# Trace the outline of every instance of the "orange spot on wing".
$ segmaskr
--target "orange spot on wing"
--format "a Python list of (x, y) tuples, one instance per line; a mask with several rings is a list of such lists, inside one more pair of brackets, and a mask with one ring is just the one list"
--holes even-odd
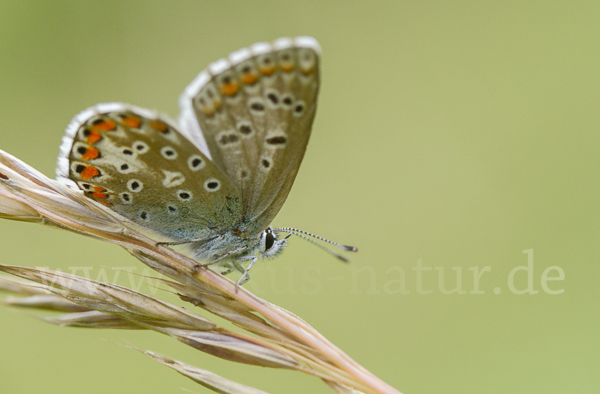
[(111, 206), (112, 205), (111, 203), (106, 201), (100, 200), (99, 202), (107, 206)]
[(139, 128), (141, 124), (141, 119), (138, 117), (134, 115), (127, 115), (121, 119), (121, 123), (126, 126), (128, 127), (135, 128)]
[(91, 194), (92, 197), (100, 199), (104, 199), (108, 198), (108, 195), (105, 193), (95, 192)]
[(88, 144), (93, 144), (101, 140), (102, 138), (102, 136), (96, 131), (90, 130), (88, 135), (86, 141)]
[(207, 107), (203, 107), (202, 110), (203, 113), (208, 117), (214, 115), (214, 110), (211, 108)]
[(168, 131), (168, 127), (164, 122), (158, 121), (150, 121), (149, 123), (150, 127), (160, 132), (164, 133)]
[(288, 64), (283, 64), (281, 65), (281, 69), (285, 72), (289, 72), (293, 70), (294, 68), (294, 64), (290, 64), (292, 63)]
[(94, 191), (99, 192), (105, 192), (106, 190), (105, 188), (98, 186), (93, 186)]
[(216, 101), (213, 103), (215, 110), (219, 110), (221, 107), (221, 103), (222, 105), (221, 101)]
[(81, 157), (81, 159), (86, 161), (95, 159), (99, 157), (99, 153), (97, 149), (93, 147), (89, 147), (86, 151)]
[(110, 120), (103, 120), (101, 121), (93, 124), (92, 127), (92, 131), (111, 131), (116, 129), (116, 124), (114, 121)]
[(100, 171), (96, 168), (92, 166), (87, 166), (80, 174), (82, 179), (84, 180), (88, 180), (96, 176), (100, 175)]
[(258, 76), (256, 74), (252, 73), (248, 73), (248, 74), (242, 76), (241, 81), (245, 84), (249, 85), (253, 85), (258, 80)]
[(313, 67), (309, 67), (307, 68), (302, 68), (302, 70), (301, 70), (304, 75), (308, 75), (312, 73), (314, 69)]
[(267, 67), (262, 67), (260, 68), (260, 72), (264, 75), (268, 76), (272, 75), (275, 71), (275, 66), (269, 66)]
[(231, 83), (223, 84), (221, 87), (221, 93), (228, 96), (233, 96), (237, 93), (239, 89), (239, 85), (238, 84), (234, 82), (229, 82)]

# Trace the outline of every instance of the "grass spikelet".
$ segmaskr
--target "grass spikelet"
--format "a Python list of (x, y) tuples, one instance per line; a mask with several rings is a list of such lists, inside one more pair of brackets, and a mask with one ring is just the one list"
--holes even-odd
[[(291, 369), (323, 379), (334, 391), (341, 393), (374, 393), (401, 394), (368, 371), (332, 344), (311, 326), (295, 315), (255, 296), (244, 288), (236, 289), (235, 283), (214, 271), (198, 265), (195, 261), (159, 243), (161, 241), (141, 227), (97, 203), (49, 178), (12, 156), (0, 150), (0, 218), (38, 223), (67, 230), (121, 246), (147, 266), (167, 277), (162, 283), (174, 289), (182, 300), (229, 321), (243, 331), (232, 331), (219, 326), (206, 317), (154, 297), (117, 285), (99, 282), (55, 271), (5, 265), (0, 265), (0, 271), (22, 279), (0, 279), (0, 289), (13, 293), (3, 303), (22, 308), (67, 312), (59, 316), (43, 318), (50, 323), (66, 326), (100, 328), (144, 329), (167, 335), (198, 350), (232, 361), (266, 367)], [(227, 393), (264, 393), (205, 371), (151, 352), (145, 352), (150, 357), (216, 392)]]

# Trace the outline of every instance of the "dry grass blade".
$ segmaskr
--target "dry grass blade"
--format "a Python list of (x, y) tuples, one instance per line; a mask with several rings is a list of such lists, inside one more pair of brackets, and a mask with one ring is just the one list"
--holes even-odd
[(88, 328), (117, 329), (139, 330), (144, 328), (143, 327), (116, 316), (111, 315), (96, 311), (87, 311), (89, 312), (74, 313), (66, 314), (54, 317), (46, 317), (42, 319), (49, 323), (61, 326)]
[[(254, 355), (269, 363), (281, 363), (283, 368), (290, 368), (283, 360), (302, 363), (298, 369), (339, 385), (343, 385), (369, 393), (400, 394), (396, 390), (365, 369), (328, 341), (312, 327), (298, 317), (255, 296), (242, 287), (238, 291), (230, 280), (208, 269), (198, 266), (197, 262), (167, 247), (156, 244), (162, 239), (104, 207), (48, 178), (14, 157), (0, 151), (0, 217), (24, 221), (40, 222), (120, 245), (145, 264), (173, 280), (169, 284), (180, 293), (182, 299), (227, 319), (255, 336), (239, 333), (231, 333), (215, 328), (213, 324), (193, 314), (182, 315), (177, 308), (155, 299), (148, 300), (126, 289), (98, 283), (86, 290), (88, 283), (71, 276), (73, 287), (52, 286), (49, 290), (84, 307), (106, 313), (157, 331), (167, 329), (188, 330), (187, 324), (195, 325), (193, 331), (208, 331), (245, 341), (245, 346), (252, 344), (258, 347)], [(223, 342), (206, 342), (200, 346), (206, 349), (217, 347), (228, 355), (234, 354), (242, 360), (248, 357), (241, 347), (232, 350), (231, 343), (222, 336)], [(33, 281), (50, 280), (50, 273), (28, 271), (23, 268), (3, 266), (3, 270)], [(77, 300), (74, 294), (87, 294), (83, 301)], [(266, 361), (265, 353), (272, 352), (273, 358)], [(198, 344), (208, 340), (195, 338), (193, 342)]]
[(299, 365), (293, 358), (265, 345), (240, 338), (202, 317), (172, 304), (120, 286), (103, 283), (61, 272), (22, 267), (0, 265), (0, 270), (35, 282), (44, 289), (54, 293), (88, 310), (93, 309), (98, 312), (118, 319), (103, 318), (97, 314), (76, 314), (46, 319), (55, 324), (105, 328), (131, 328), (135, 326), (156, 331), (170, 336), (194, 348), (227, 360), (266, 367), (296, 369)]
[(268, 394), (268, 393), (227, 379), (208, 371), (198, 368), (150, 351), (147, 351), (143, 353), (155, 361), (175, 370), (181, 374), (206, 387), (217, 393), (230, 394)]
[(11, 293), (24, 296), (37, 295), (51, 295), (52, 293), (44, 289), (39, 287), (33, 283), (29, 281), (20, 279), (15, 277), (0, 277), (0, 291)]
[(173, 337), (186, 344), (204, 352), (209, 353), (222, 358), (237, 362), (265, 367), (278, 368), (298, 369), (298, 363), (292, 358), (266, 346), (250, 342), (249, 341), (232, 335), (228, 335), (222, 332), (203, 332), (169, 329), (164, 329), (163, 332)]
[(325, 381), (325, 383), (329, 385), (336, 393), (341, 394), (362, 394), (362, 392), (354, 389), (350, 387), (332, 382), (330, 381)]
[(22, 297), (7, 297), (1, 302), (9, 306), (27, 308), (43, 309), (46, 310), (68, 312), (80, 312), (89, 311), (89, 309), (75, 304), (60, 297), (49, 295), (34, 295), (36, 296)]
[(165, 327), (198, 330), (214, 330), (217, 325), (202, 317), (192, 313), (182, 308), (121, 286), (99, 282), (62, 272), (23, 267), (0, 265), (0, 270), (37, 283), (45, 289), (63, 297), (78, 305), (105, 313), (109, 313), (127, 320), (158, 327)]
[(160, 280), (164, 283), (178, 291), (182, 300), (189, 302), (214, 314), (230, 321), (235, 325), (248, 331), (262, 336), (276, 340), (289, 341), (294, 341), (293, 338), (283, 331), (271, 325), (264, 319), (252, 313), (249, 309), (242, 305), (237, 305), (232, 302), (225, 302), (222, 296), (204, 292), (200, 292), (176, 282), (165, 280)]

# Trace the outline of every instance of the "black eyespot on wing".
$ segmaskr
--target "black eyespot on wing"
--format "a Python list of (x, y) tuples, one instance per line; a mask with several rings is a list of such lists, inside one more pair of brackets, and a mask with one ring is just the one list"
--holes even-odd
[(145, 151), (147, 149), (147, 145), (141, 142), (139, 142), (134, 145), (134, 149), (136, 149), (138, 151)]
[(253, 102), (250, 107), (252, 110), (259, 111), (264, 111), (265, 108), (263, 104), (258, 102)]
[(76, 166), (75, 169), (76, 172), (79, 173), (83, 172), (85, 170), (86, 166), (80, 164)]
[(204, 189), (208, 192), (215, 192), (221, 189), (221, 184), (219, 180), (215, 178), (208, 178), (204, 183)]
[(240, 132), (245, 135), (249, 135), (252, 133), (252, 129), (250, 125), (244, 124), (240, 126), (239, 129)]
[(277, 136), (273, 137), (267, 138), (266, 142), (271, 145), (278, 145), (285, 144), (287, 141), (286, 137), (282, 136)]
[(237, 142), (239, 139), (237, 135), (233, 133), (229, 133), (231, 134), (223, 134), (219, 140), (219, 143), (223, 145), (226, 145)]
[(179, 191), (177, 194), (178, 198), (183, 201), (187, 201), (191, 199), (191, 193), (187, 191)]
[(129, 165), (127, 164), (122, 164), (120, 167), (121, 170), (124, 171), (128, 170), (129, 169)]

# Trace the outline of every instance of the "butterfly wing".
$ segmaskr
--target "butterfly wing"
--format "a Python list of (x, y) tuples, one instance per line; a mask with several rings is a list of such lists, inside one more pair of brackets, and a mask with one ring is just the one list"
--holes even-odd
[(228, 59), (222, 59), (212, 64), (197, 77), (186, 89), (180, 100), (182, 110), (180, 122), (198, 146), (206, 146), (213, 161), (228, 177), (241, 198), (243, 220), (253, 231), (261, 231), (273, 220), (283, 204), (292, 186), (306, 149), (316, 109), (316, 103), (319, 84), (319, 46), (315, 39), (310, 37), (299, 37), (295, 39), (279, 39), (273, 44), (259, 43), (231, 54)]
[(175, 129), (171, 122), (150, 111), (122, 104), (113, 103), (98, 105), (82, 112), (73, 119), (63, 140), (57, 168), (58, 179), (70, 186), (81, 190), (87, 196), (103, 204), (125, 217), (171, 239), (190, 239), (206, 235), (212, 231), (225, 231), (239, 220), (241, 209), (239, 195), (226, 176), (202, 152)]

